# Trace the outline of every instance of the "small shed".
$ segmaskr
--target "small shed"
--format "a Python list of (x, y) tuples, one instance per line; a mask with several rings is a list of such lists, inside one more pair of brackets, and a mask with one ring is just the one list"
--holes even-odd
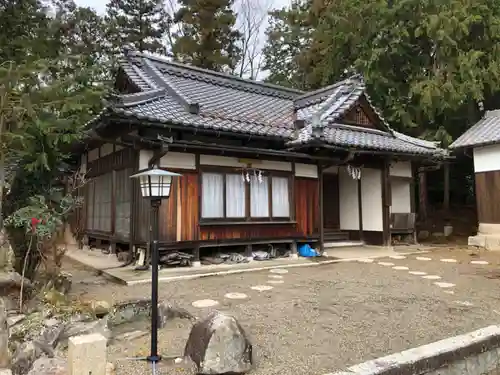
[(475, 187), (475, 192), (477, 205), (478, 227), (478, 232), (476, 236), (469, 237), (469, 246), (476, 246), (492, 250), (500, 250), (500, 110), (491, 110), (486, 112), (481, 120), (459, 137), (449, 148), (455, 150), (464, 149), (472, 154), (474, 163)]

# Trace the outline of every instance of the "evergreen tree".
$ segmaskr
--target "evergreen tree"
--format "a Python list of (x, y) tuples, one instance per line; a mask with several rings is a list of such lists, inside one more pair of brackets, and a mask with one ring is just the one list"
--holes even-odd
[(48, 25), (47, 10), (41, 0), (0, 0), (0, 23), (2, 30), (0, 33), (0, 62), (10, 61), (17, 62), (36, 57), (45, 52), (45, 47), (42, 36), (42, 31), (47, 30)]
[[(21, 0), (0, 4), (0, 20), (19, 32), (11, 35), (11, 45), (4, 33), (0, 38), (0, 132), (0, 212), (6, 216), (21, 208), (30, 206), (30, 197), (37, 196), (49, 197), (54, 178), (61, 177), (60, 167), (67, 159), (68, 144), (73, 142), (81, 136), (83, 126), (100, 108), (101, 97), (106, 87), (99, 83), (99, 75), (93, 69), (97, 67), (88, 60), (95, 42), (94, 34), (89, 30), (94, 27), (95, 14), (88, 10), (76, 7), (71, 1), (61, 1), (47, 6), (35, 0)], [(16, 253), (16, 268), (20, 273), (23, 263), (33, 264), (33, 271), (40, 260), (38, 243), (32, 243), (22, 223), (9, 226), (9, 238)], [(15, 168), (16, 173), (8, 198), (4, 197), (3, 188), (5, 184), (6, 164), (10, 165), (16, 159)]]
[(110, 46), (111, 52), (115, 54), (120, 52), (121, 49), (126, 46), (141, 51), (164, 54), (166, 53), (165, 46), (163, 40), (171, 24), (171, 19), (165, 8), (164, 0), (111, 0), (107, 6), (106, 21), (108, 25), (107, 36)]
[(263, 50), (264, 60), (264, 65), (263, 69), (269, 74), (265, 80), (268, 82), (288, 87), (300, 89), (304, 89), (308, 87), (304, 74), (300, 70), (299, 64), (301, 51), (306, 47), (309, 41), (308, 13), (310, 9), (310, 3), (297, 0), (292, 3), (291, 8), (285, 7), (281, 9), (276, 9), (270, 12), (269, 25), (266, 31), (266, 43)]
[(174, 22), (178, 24), (180, 30), (177, 34), (172, 50), (176, 60), (202, 68), (217, 71), (233, 72), (242, 55), (237, 43), (242, 34), (234, 28), (236, 17), (231, 7), (235, 0), (179, 0), (180, 6), (174, 17)]

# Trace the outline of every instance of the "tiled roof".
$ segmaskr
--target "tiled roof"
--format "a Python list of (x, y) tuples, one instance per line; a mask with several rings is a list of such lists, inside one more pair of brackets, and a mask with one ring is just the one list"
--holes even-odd
[[(387, 123), (375, 109), (384, 130), (374, 131), (364, 128), (339, 124), (343, 116), (363, 97), (369, 102), (362, 76), (355, 76), (319, 90), (307, 93), (274, 85), (252, 81), (172, 62), (165, 58), (129, 51), (124, 56), (121, 62), (122, 69), (139, 92), (134, 94), (120, 95), (107, 111), (129, 117), (161, 123), (247, 134), (277, 137), (293, 144), (306, 144), (313, 139), (313, 126), (319, 126), (322, 134), (321, 140), (342, 147), (384, 150), (415, 154), (432, 154), (438, 149), (434, 146), (418, 144), (418, 140), (392, 131)], [(294, 120), (303, 120), (305, 127), (296, 133)]]
[(494, 110), (492, 111), (487, 111), (481, 120), (469, 129), (450, 145), (450, 149), (455, 149), (478, 146), (489, 144), (500, 143), (500, 110)]

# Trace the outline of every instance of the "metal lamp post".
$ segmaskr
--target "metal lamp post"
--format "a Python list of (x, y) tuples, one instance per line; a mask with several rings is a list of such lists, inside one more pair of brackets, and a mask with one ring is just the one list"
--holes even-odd
[(132, 178), (138, 178), (140, 187), (143, 198), (149, 199), (151, 204), (151, 231), (150, 248), (152, 271), (151, 300), (152, 305), (151, 309), (151, 342), (150, 355), (145, 359), (151, 363), (155, 372), (156, 363), (162, 359), (158, 352), (158, 282), (159, 260), (159, 209), (162, 199), (169, 199), (173, 178), (181, 175), (164, 170), (157, 167), (153, 167), (130, 176)]

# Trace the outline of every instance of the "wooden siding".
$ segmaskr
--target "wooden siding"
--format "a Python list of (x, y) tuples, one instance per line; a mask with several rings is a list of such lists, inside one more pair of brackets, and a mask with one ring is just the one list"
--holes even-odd
[(246, 241), (261, 239), (296, 237), (301, 237), (301, 234), (297, 232), (295, 224), (244, 224), (242, 225), (230, 225), (208, 226), (203, 226), (200, 230), (200, 240), (229, 240), (240, 239)]
[[(195, 172), (184, 172), (174, 185), (174, 189), (169, 200), (164, 203), (161, 208), (160, 229), (161, 240), (166, 242), (181, 241), (188, 241), (235, 240), (239, 239), (248, 240), (263, 238), (311, 237), (318, 234), (318, 183), (316, 179), (295, 179), (294, 189), (295, 199), (295, 223), (243, 224), (235, 224), (199, 225), (199, 188), (199, 175)], [(148, 241), (144, 238), (147, 233), (144, 229), (146, 220), (142, 220), (140, 226), (142, 234), (141, 241)], [(142, 215), (146, 214), (147, 210)]]
[(295, 216), (297, 231), (304, 236), (312, 236), (319, 233), (319, 199), (318, 180), (316, 179), (296, 178), (294, 183), (295, 199)]
[(475, 173), (476, 191), (476, 195), (478, 218), (479, 223), (483, 223), (500, 224), (500, 171), (491, 171), (487, 172)]
[(130, 240), (131, 200), (131, 191), (133, 184), (129, 177), (133, 170), (136, 154), (133, 149), (122, 149), (95, 160), (87, 164), (87, 176), (89, 180), (82, 190), (85, 201), (83, 207), (79, 211), (80, 230), (90, 235), (94, 234), (107, 235), (112, 241), (119, 240), (126, 241)]
[(193, 241), (198, 240), (199, 220), (199, 175), (195, 172), (187, 173), (185, 172), (179, 179), (179, 189), (178, 198), (181, 202), (178, 206), (181, 210), (180, 214), (176, 217), (180, 220), (180, 229), (179, 227), (180, 236), (179, 240), (184, 241)]
[(179, 188), (179, 182), (176, 178), (171, 188), (170, 196), (168, 200), (163, 200), (160, 207), (159, 216), (159, 231), (160, 241), (172, 242), (176, 241), (177, 215), (177, 196)]
[(347, 112), (342, 121), (349, 124), (353, 124), (359, 126), (373, 128), (375, 127), (374, 123), (370, 119), (365, 112), (361, 105), (358, 105), (353, 108)]
[(121, 239), (128, 239), (130, 232), (131, 208), (131, 199), (132, 179), (130, 179), (133, 169), (131, 168), (127, 168), (116, 171), (114, 191), (114, 204), (115, 208), (114, 217), (115, 224), (114, 225), (115, 236)]

